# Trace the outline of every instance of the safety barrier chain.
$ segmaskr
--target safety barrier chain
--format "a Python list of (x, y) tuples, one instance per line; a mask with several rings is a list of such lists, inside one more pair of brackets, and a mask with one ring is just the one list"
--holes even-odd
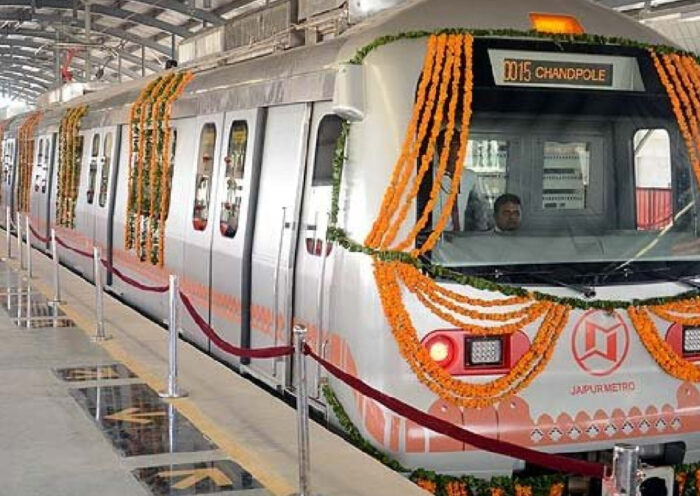
[[(315, 353), (308, 345), (304, 344), (303, 353), (313, 359), (332, 375), (361, 394), (376, 401), (395, 413), (425, 428), (482, 450), (522, 460), (544, 468), (601, 479), (605, 477), (606, 468), (604, 464), (579, 460), (560, 455), (546, 453), (503, 441), (484, 436), (428, 414), (400, 400), (375, 389), (356, 377), (347, 373)], [(292, 345), (252, 349), (238, 347), (224, 340), (207, 322), (197, 310), (187, 293), (178, 290), (177, 294), (194, 322), (205, 335), (215, 346), (224, 352), (239, 357), (262, 359), (267, 358), (277, 358), (294, 354), (295, 350)], [(141, 290), (162, 293), (169, 292), (170, 286), (154, 286), (146, 285), (126, 275), (107, 261), (102, 259), (102, 264), (126, 283)], [(65, 248), (85, 257), (93, 258), (93, 254), (70, 246), (57, 236), (56, 241)], [(49, 242), (48, 238), (43, 238), (31, 227), (33, 235), (43, 242)]]
[[(168, 291), (169, 287), (166, 285), (156, 286), (143, 284), (137, 280), (130, 277), (112, 264), (109, 261), (102, 259), (101, 262), (105, 268), (113, 273), (120, 279), (126, 283), (141, 290), (149, 292), (164, 293)], [(59, 237), (56, 237), (56, 242), (65, 248), (86, 258), (92, 258), (93, 254), (71, 246)], [(31, 226), (30, 227), (34, 235), (43, 242), (48, 242), (49, 238), (41, 238)]]
[(47, 244), (50, 240), (49, 236), (45, 237), (39, 234), (31, 224), (29, 224), (29, 227), (33, 236), (39, 240), (41, 242)]
[(605, 474), (605, 464), (573, 459), (565, 456), (545, 453), (507, 442), (487, 437), (425, 413), (393, 397), (379, 391), (357, 378), (345, 372), (318, 355), (307, 345), (303, 352), (322, 365), (327, 371), (353, 389), (365, 396), (373, 399), (399, 415), (435, 432), (486, 451), (524, 460), (538, 466), (558, 471), (565, 472), (602, 479)]

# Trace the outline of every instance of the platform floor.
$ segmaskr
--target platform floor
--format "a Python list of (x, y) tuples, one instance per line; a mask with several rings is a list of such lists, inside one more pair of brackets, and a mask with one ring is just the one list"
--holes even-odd
[[(0, 494), (17, 496), (168, 495), (212, 494), (250, 496), (276, 495), (287, 496), (297, 492), (297, 456), (295, 412), (289, 406), (186, 343), (180, 345), (180, 384), (191, 396), (167, 402), (160, 399), (155, 392), (163, 388), (167, 367), (167, 335), (164, 329), (105, 294), (106, 331), (113, 339), (96, 344), (89, 339), (95, 330), (93, 285), (61, 268), (62, 306), (58, 316), (46, 302), (51, 293), (51, 261), (37, 250), (33, 250), (32, 315), (43, 317), (26, 328), (26, 321), (17, 321), (18, 301), (11, 295), (9, 312), (7, 292), (27, 287), (26, 274), (17, 271), (18, 262), (12, 258), (0, 264), (0, 431)], [(311, 424), (312, 493), (326, 495), (419, 495), (427, 493), (317, 424)], [(26, 314), (24, 304), (18, 311), (23, 318)]]

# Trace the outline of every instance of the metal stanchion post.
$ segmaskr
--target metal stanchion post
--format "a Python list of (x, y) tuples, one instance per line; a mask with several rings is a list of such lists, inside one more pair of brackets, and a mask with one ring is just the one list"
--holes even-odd
[(26, 214), (25, 218), (26, 248), (27, 270), (28, 278), (32, 278), (32, 272), (31, 249), (32, 249), (31, 244), (30, 216)]
[[(31, 298), (31, 282), (27, 279), (27, 285), (25, 317), (26, 321), (25, 321), (27, 329), (31, 329), (32, 324), (31, 320), (32, 316), (31, 303), (32, 303)], [(21, 302), (21, 294), (19, 298)]]
[(637, 495), (639, 470), (639, 457), (640, 447), (627, 444), (616, 444), (613, 450), (613, 464), (612, 468), (613, 482), (613, 496), (633, 496)]
[(11, 210), (8, 205), (6, 208), (6, 241), (7, 259), (12, 258), (11, 249), (11, 229), (12, 223), (11, 214)]
[(20, 326), (20, 320), (22, 317), (22, 294), (23, 290), (22, 285), (22, 277), (18, 278), (16, 301), (17, 307), (16, 311), (17, 325)]
[(187, 392), (179, 389), (178, 384), (178, 373), (177, 358), (179, 331), (179, 283), (177, 275), (170, 275), (169, 280), (169, 369), (167, 390), (159, 392), (159, 396), (165, 398), (179, 398), (187, 396)]
[(101, 252), (99, 247), (93, 247), (94, 279), (96, 294), (96, 317), (97, 321), (96, 328), (96, 333), (92, 340), (98, 342), (107, 340), (112, 338), (105, 334), (104, 323), (103, 292), (101, 270)]
[(309, 414), (307, 384), (306, 363), (304, 352), (307, 330), (304, 326), (299, 325), (295, 325), (293, 330), (294, 338), (294, 349), (295, 371), (297, 383), (297, 418), (298, 440), (299, 475), (299, 496), (311, 496), (310, 459), (309, 424)]
[(53, 299), (50, 303), (55, 306), (59, 306), (61, 298), (60, 289), (59, 269), (60, 261), (58, 255), (57, 241), (55, 229), (51, 229), (51, 247), (53, 267), (53, 280), (54, 292)]
[(24, 268), (24, 262), (22, 250), (22, 236), (21, 215), (19, 210), (16, 215), (16, 227), (17, 241), (18, 257), (20, 264), (20, 269), (23, 270)]

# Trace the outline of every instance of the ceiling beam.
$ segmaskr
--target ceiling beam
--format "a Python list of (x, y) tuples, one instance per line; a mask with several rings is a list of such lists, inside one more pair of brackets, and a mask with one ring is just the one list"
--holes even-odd
[(195, 3), (193, 2), (181, 2), (177, 0), (132, 0), (132, 1), (180, 13), (187, 17), (188, 17), (204, 21), (216, 26), (224, 24), (225, 20), (214, 12), (209, 11), (188, 6), (189, 3)]
[[(14, 56), (3, 55), (0, 50), (0, 66), (3, 68), (13, 67), (21, 69), (22, 71), (25, 66), (29, 66), (41, 69), (38, 73), (44, 75), (54, 84), (56, 83), (55, 67), (50, 61), (42, 62), (31, 57), (12, 55)], [(77, 81), (83, 81), (82, 75), (74, 75), (74, 79)], [(34, 72), (30, 74), (38, 74)]]
[[(24, 39), (13, 39), (2, 37), (0, 37), (0, 46), (4, 46), (13, 47), (13, 46), (34, 49), (38, 52), (42, 50), (52, 50), (51, 43), (41, 43), (36, 41)], [(131, 54), (122, 50), (113, 49), (108, 47), (110, 52), (112, 51), (121, 56), (123, 59), (140, 66), (141, 62), (141, 58)], [(161, 65), (148, 60), (145, 60), (145, 67), (156, 72), (163, 69)], [(93, 50), (97, 50), (94, 47)]]
[(15, 78), (11, 78), (7, 76), (0, 75), (0, 88), (10, 87), (15, 88), (22, 89), (25, 94), (30, 94), (35, 97), (41, 94), (42, 90), (32, 87), (21, 81), (17, 81)]
[(46, 89), (50, 87), (53, 81), (28, 72), (20, 70), (13, 70), (3, 65), (3, 67), (0, 67), (0, 73), (3, 74), (12, 76), (28, 82), (34, 84), (38, 85)]
[[(163, 45), (149, 38), (141, 37), (130, 32), (105, 25), (92, 21), (93, 31), (91, 36), (102, 34), (107, 35), (136, 44), (143, 45), (165, 55), (170, 55), (171, 51), (170, 47)], [(82, 26), (76, 25), (72, 22), (72, 18), (67, 16), (46, 14), (35, 14), (32, 19), (45, 24), (51, 27), (57, 24), (72, 26), (81, 30), (83, 33), (76, 33), (76, 36), (80, 35), (84, 37), (84, 30)], [(52, 31), (21, 28), (4, 32), (9, 35), (15, 34), (19, 36), (41, 37), (55, 40), (55, 27)], [(12, 21), (13, 17), (0, 11), (0, 20)]]
[[(0, 55), (20, 56), (27, 60), (38, 60), (48, 62), (52, 62), (55, 60), (53, 55), (48, 55), (45, 57), (38, 57), (34, 49), (14, 44), (11, 48), (0, 46)], [(84, 66), (85, 54), (78, 52), (74, 56), (71, 66), (84, 72)], [(131, 79), (137, 79), (141, 78), (140, 73), (133, 71), (122, 64), (121, 73)], [(107, 61), (106, 69), (110, 70), (114, 73), (118, 73), (118, 63), (113, 59)], [(79, 60), (80, 64), (76, 63)]]

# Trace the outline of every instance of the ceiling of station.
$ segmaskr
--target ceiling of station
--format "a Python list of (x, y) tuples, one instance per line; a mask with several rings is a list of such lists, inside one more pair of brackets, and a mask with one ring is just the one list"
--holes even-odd
[[(61, 75), (63, 65), (74, 81), (85, 81), (87, 72), (91, 81), (98, 80), (113, 82), (138, 78), (162, 69), (167, 60), (174, 58), (178, 42), (210, 26), (222, 25), (229, 19), (266, 6), (275, 0), (0, 0), (0, 93), (31, 102), (39, 95), (56, 86), (67, 74)], [(638, 19), (683, 47), (700, 54), (700, 0), (594, 0)], [(337, 5), (339, 0), (313, 0), (318, 4), (325, 2)]]
[(676, 44), (690, 51), (700, 54), (700, 0), (647, 0), (641, 1), (619, 0), (596, 0), (601, 4), (611, 7), (635, 18), (664, 35)]
[(57, 85), (63, 66), (70, 70), (73, 81), (85, 81), (88, 69), (91, 81), (98, 80), (111, 82), (138, 78), (162, 69), (167, 60), (174, 58), (178, 42), (208, 27), (225, 23), (226, 19), (247, 10), (263, 6), (268, 0), (0, 0), (0, 93), (21, 99), (32, 101), (40, 94)]

